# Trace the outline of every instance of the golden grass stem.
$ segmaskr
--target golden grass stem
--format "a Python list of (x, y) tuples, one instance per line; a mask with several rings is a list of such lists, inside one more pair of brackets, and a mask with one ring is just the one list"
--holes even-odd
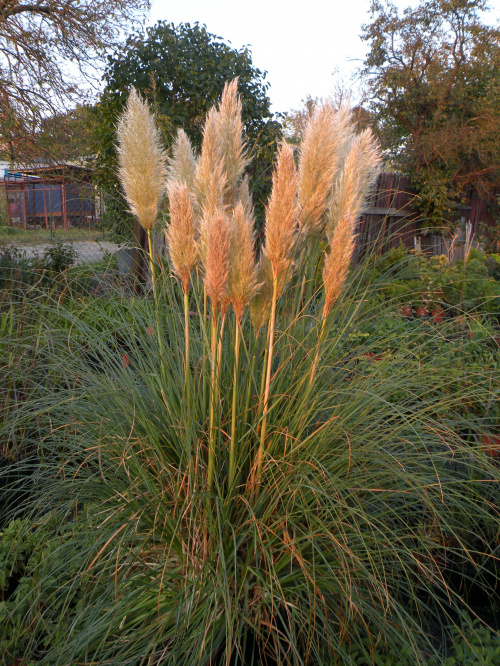
[(207, 482), (209, 491), (213, 491), (214, 465), (215, 467), (216, 445), (215, 411), (216, 403), (216, 365), (217, 343), (217, 313), (213, 309), (211, 317), (211, 379), (209, 427), (209, 442), (208, 461)]
[[(209, 397), (208, 374), (207, 372), (203, 372), (203, 414), (206, 415), (207, 411)], [(205, 284), (203, 290), (203, 327), (205, 327), (207, 321), (208, 311), (207, 292)]]
[(216, 384), (216, 392), (218, 392), (220, 384), (220, 380), (222, 353), (223, 337), (225, 325), (227, 311), (225, 310), (221, 318), (221, 324), (218, 341), (218, 357), (217, 355), (218, 361), (217, 367)]
[(189, 323), (189, 297), (188, 292), (184, 292), (184, 313), (185, 335), (185, 390), (188, 418), (190, 418), (191, 410), (190, 381), (190, 346)]
[(235, 458), (236, 436), (236, 418), (237, 406), (238, 386), (239, 364), (240, 338), (240, 321), (236, 316), (235, 345), (234, 375), (233, 388), (232, 404), (231, 427), (230, 452), (229, 459), (229, 489), (233, 487), (235, 468)]
[(278, 277), (275, 273), (273, 281), (273, 294), (271, 308), (271, 313), (269, 326), (268, 349), (265, 386), (263, 404), (263, 416), (260, 437), (260, 444), (257, 452), (255, 489), (255, 495), (257, 494), (261, 479), (262, 471), (262, 466), (266, 445), (267, 417), (269, 406), (269, 400), (273, 354), (275, 326), (276, 308), (278, 285)]

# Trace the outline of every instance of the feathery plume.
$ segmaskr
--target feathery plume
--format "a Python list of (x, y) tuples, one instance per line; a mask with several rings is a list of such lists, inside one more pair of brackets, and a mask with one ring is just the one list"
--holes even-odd
[(237, 91), (238, 85), (238, 77), (231, 82), (225, 84), (218, 110), (219, 150), (220, 159), (222, 163), (225, 177), (225, 204), (234, 205), (238, 183), (248, 162), (246, 151), (246, 144), (243, 139), (242, 104)]
[(343, 151), (343, 147), (352, 135), (351, 113), (347, 105), (342, 105), (337, 112), (329, 100), (328, 101), (316, 108), (314, 113), (307, 123), (299, 153), (298, 180), (298, 221), (303, 239), (312, 234), (322, 233), (324, 223), (323, 217), (327, 207), (335, 177), (338, 172)]
[(195, 180), (195, 190), (200, 208), (204, 216), (210, 217), (214, 215), (216, 211), (223, 209), (224, 192), (226, 185), (226, 179), (221, 158), (219, 142), (219, 125), (218, 112), (213, 106), (208, 113), (204, 127), (201, 153), (196, 165)]
[(218, 209), (228, 206), (234, 206), (237, 192), (237, 187), (245, 167), (249, 163), (246, 154), (246, 145), (243, 139), (243, 125), (241, 117), (242, 105), (237, 90), (238, 78), (225, 85), (218, 109), (214, 107), (208, 113), (204, 128), (201, 154), (196, 167), (195, 188), (203, 211), (211, 215)]
[(297, 177), (292, 146), (284, 141), (278, 152), (277, 163), (273, 175), (272, 190), (266, 212), (265, 239), (264, 252), (271, 262), (274, 278), (278, 278), (282, 290), (284, 284), (280, 278), (286, 275), (288, 278), (292, 262), (292, 257), (296, 236), (296, 199)]
[(184, 295), (188, 293), (190, 278), (191, 274), (198, 262), (198, 255), (196, 237), (197, 232), (190, 193), (187, 184), (170, 181), (168, 185), (168, 194), (170, 206), (170, 223), (165, 233), (173, 269), (181, 283)]
[(228, 296), (233, 306), (237, 318), (241, 321), (245, 308), (257, 292), (259, 287), (257, 280), (254, 252), (254, 223), (253, 218), (247, 215), (243, 203), (239, 202), (234, 209), (232, 217), (231, 232), (230, 265), (228, 288)]
[(219, 210), (206, 219), (206, 253), (203, 260), (205, 286), (208, 294), (212, 300), (215, 313), (220, 308), (225, 309), (227, 302), (227, 292), (230, 262), (230, 238), (231, 234), (229, 218), (223, 211)]
[(159, 136), (155, 126), (153, 117), (150, 113), (147, 103), (141, 99), (132, 86), (125, 110), (119, 120), (117, 129), (118, 141), (119, 173), (126, 199), (131, 211), (137, 218), (142, 227), (147, 231), (153, 227), (157, 219), (161, 200), (164, 192), (166, 175), (165, 154), (161, 147)]
[(257, 267), (257, 280), (259, 287), (257, 292), (250, 302), (250, 314), (254, 331), (256, 336), (269, 319), (273, 294), (273, 275), (271, 263), (267, 255), (261, 254), (260, 260)]
[(345, 216), (355, 219), (361, 211), (364, 204), (371, 191), (379, 172), (381, 161), (381, 152), (377, 141), (370, 130), (366, 129), (352, 139), (342, 170), (337, 177), (330, 201), (326, 230), (330, 240), (335, 228)]
[(186, 184), (191, 193), (194, 189), (194, 182), (196, 166), (195, 158), (192, 146), (188, 136), (183, 129), (179, 129), (172, 147), (172, 156), (169, 160), (168, 175), (169, 180)]
[(370, 130), (366, 130), (353, 139), (351, 147), (335, 186), (330, 206), (327, 227), (330, 248), (325, 257), (323, 276), (325, 295), (323, 318), (327, 316), (340, 293), (346, 278), (355, 244), (354, 239), (355, 222), (376, 179), (381, 163), (380, 149)]
[(250, 192), (248, 175), (244, 175), (241, 181), (237, 191), (236, 199), (236, 203), (241, 203), (245, 212), (245, 215), (249, 218), (254, 218), (254, 212), (252, 198)]

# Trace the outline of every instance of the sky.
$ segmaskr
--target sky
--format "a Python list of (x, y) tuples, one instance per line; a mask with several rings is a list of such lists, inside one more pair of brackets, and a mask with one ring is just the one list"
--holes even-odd
[[(237, 49), (249, 45), (254, 66), (268, 72), (267, 79), (271, 86), (268, 92), (274, 112), (284, 112), (300, 108), (301, 101), (308, 96), (326, 98), (333, 93), (337, 82), (341, 80), (356, 93), (357, 85), (350, 78), (360, 66), (366, 53), (366, 45), (360, 38), (362, 24), (369, 21), (370, 0), (252, 0), (244, 3), (239, 0), (154, 0), (148, 25), (163, 20), (177, 24), (198, 22), (206, 25), (209, 32), (217, 35)], [(488, 22), (500, 17), (500, 0), (489, 0), (493, 10), (489, 15)], [(399, 8), (417, 4), (416, 0), (393, 0)]]

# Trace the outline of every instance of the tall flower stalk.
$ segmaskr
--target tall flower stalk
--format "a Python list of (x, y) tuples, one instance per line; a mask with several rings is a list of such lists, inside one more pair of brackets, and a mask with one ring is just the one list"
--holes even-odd
[(170, 216), (170, 223), (166, 231), (166, 241), (172, 264), (172, 269), (177, 276), (181, 284), (183, 294), (185, 335), (185, 380), (186, 400), (189, 412), (191, 406), (189, 370), (190, 364), (189, 315), (189, 287), (192, 273), (198, 263), (197, 227), (195, 221), (191, 197), (187, 184), (181, 184), (175, 181), (170, 181), (168, 189)]
[(166, 155), (161, 146), (160, 138), (152, 115), (147, 104), (137, 93), (132, 86), (126, 107), (118, 122), (117, 130), (118, 144), (119, 174), (125, 196), (131, 212), (135, 216), (147, 234), (149, 259), (156, 314), (156, 326), (160, 350), (162, 350), (162, 341), (154, 264), (154, 255), (151, 231), (157, 221), (161, 202), (164, 193), (167, 173)]
[(254, 256), (254, 225), (253, 212), (248, 199), (248, 189), (244, 187), (243, 200), (239, 200), (233, 212), (231, 230), (230, 257), (230, 265), (228, 285), (228, 297), (233, 307), (236, 324), (235, 328), (234, 367), (230, 442), (229, 467), (229, 487), (232, 487), (235, 471), (236, 428), (239, 370), (239, 362), (241, 323), (245, 309), (260, 287), (257, 280), (257, 269)]
[(272, 271), (272, 291), (268, 338), (267, 362), (265, 369), (265, 377), (264, 394), (262, 398), (263, 407), (259, 446), (256, 457), (255, 474), (255, 491), (259, 487), (266, 444), (267, 419), (268, 415), (275, 329), (276, 307), (277, 301), (287, 281), (291, 275), (293, 264), (293, 255), (296, 239), (296, 210), (297, 176), (292, 145), (283, 142), (279, 150), (273, 180), (271, 196), (266, 211), (265, 245), (263, 251), (270, 263)]
[(351, 262), (355, 244), (355, 224), (378, 176), (381, 164), (381, 151), (371, 131), (365, 129), (362, 133), (353, 138), (331, 195), (327, 215), (326, 228), (329, 245), (325, 253), (323, 271), (324, 299), (319, 336), (310, 375), (309, 384), (313, 383), (318, 363), (321, 345), (325, 336), (327, 318), (333, 306), (339, 297), (345, 282)]
[(219, 314), (225, 310), (227, 303), (227, 290), (230, 262), (230, 226), (228, 217), (220, 210), (205, 220), (206, 228), (206, 251), (204, 259), (205, 286), (211, 301), (211, 378), (210, 403), (208, 467), (207, 476), (209, 490), (213, 489), (217, 439), (216, 420), (215, 413), (218, 402), (217, 371), (217, 360), (218, 337), (218, 322)]

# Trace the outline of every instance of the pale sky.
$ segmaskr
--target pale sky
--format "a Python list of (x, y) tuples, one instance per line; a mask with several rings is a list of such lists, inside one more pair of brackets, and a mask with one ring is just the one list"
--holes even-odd
[[(350, 78), (365, 56), (367, 46), (360, 39), (361, 25), (369, 21), (370, 0), (253, 0), (244, 2), (240, 0), (154, 0), (148, 25), (160, 20), (177, 23), (205, 23), (208, 31), (218, 36), (235, 48), (249, 45), (254, 66), (268, 72), (266, 80), (272, 85), (268, 92), (274, 111), (288, 111), (299, 107), (308, 94), (314, 97), (328, 97), (333, 91), (336, 77), (334, 71), (351, 87)], [(487, 20), (490, 24), (500, 16), (500, 0), (490, 0), (491, 11)], [(393, 0), (399, 8), (417, 4), (416, 0)]]

